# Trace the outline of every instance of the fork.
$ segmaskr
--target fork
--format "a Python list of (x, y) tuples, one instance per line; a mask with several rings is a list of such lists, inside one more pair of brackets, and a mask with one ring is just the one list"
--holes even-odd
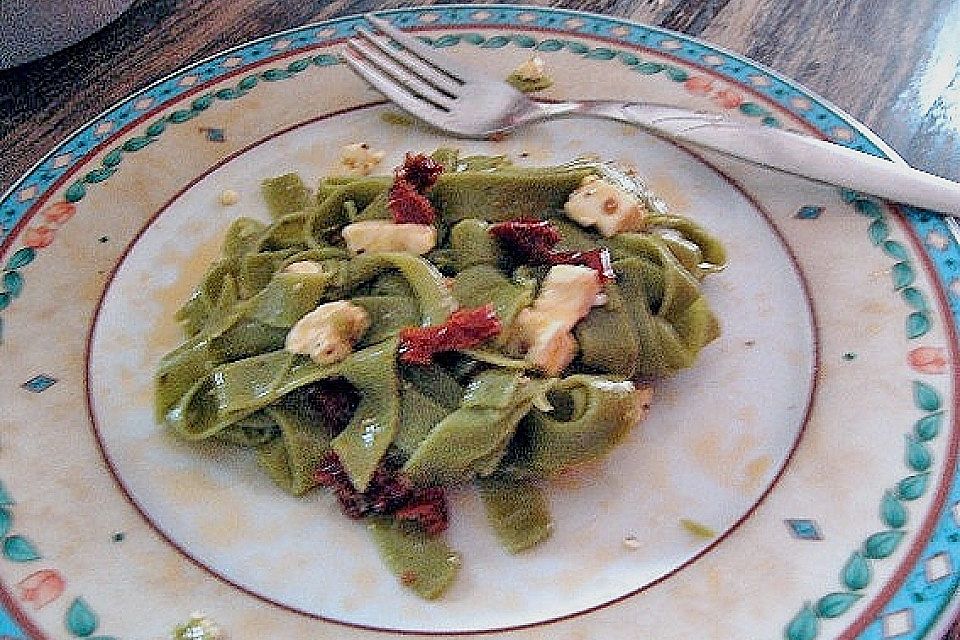
[(796, 132), (735, 121), (721, 114), (690, 110), (667, 105), (627, 101), (593, 100), (550, 102), (535, 101), (502, 80), (440, 52), (373, 14), (364, 16), (381, 34), (360, 27), (348, 42), (345, 60), (350, 67), (400, 108), (439, 129), (458, 137), (480, 139), (496, 138), (522, 126), (558, 117), (581, 116), (605, 118), (627, 123), (680, 142), (691, 143), (768, 168), (935, 211), (960, 213), (960, 184), (929, 173)]

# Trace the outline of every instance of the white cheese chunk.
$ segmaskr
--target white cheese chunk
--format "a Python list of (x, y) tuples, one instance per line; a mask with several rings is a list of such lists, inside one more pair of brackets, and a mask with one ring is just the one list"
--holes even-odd
[(565, 369), (575, 357), (578, 347), (572, 331), (576, 324), (589, 313), (602, 289), (599, 277), (595, 270), (577, 265), (554, 265), (549, 271), (532, 306), (520, 312), (517, 317), (515, 330), (519, 344), (515, 345), (521, 351), (525, 351), (525, 359), (548, 375), (557, 375)]
[(608, 237), (624, 232), (643, 228), (645, 209), (637, 197), (619, 186), (595, 176), (588, 176), (579, 188), (573, 191), (564, 206), (564, 210), (569, 217), (583, 226), (595, 226), (603, 236)]
[(323, 304), (305, 315), (291, 328), (286, 337), (285, 349), (293, 353), (306, 355), (319, 364), (330, 364), (341, 360), (351, 353), (354, 343), (360, 338), (370, 325), (369, 317), (363, 308), (348, 301), (337, 301)]
[(231, 206), (237, 204), (239, 201), (239, 194), (235, 190), (229, 189), (224, 189), (221, 193), (219, 197), (219, 201), (221, 205), (226, 206)]
[(633, 395), (637, 413), (637, 421), (639, 422), (645, 419), (649, 413), (654, 395), (654, 390), (652, 385), (641, 385), (636, 388)]
[(545, 77), (545, 64), (542, 58), (538, 56), (533, 56), (517, 67), (514, 71), (519, 78), (526, 81), (538, 81)]
[(368, 252), (407, 252), (419, 255), (427, 254), (436, 244), (437, 238), (436, 229), (431, 225), (407, 223), (399, 224), (385, 220), (367, 220), (346, 225), (341, 232), (349, 250), (353, 253)]
[(369, 174), (381, 161), (385, 156), (385, 152), (373, 150), (368, 143), (353, 143), (341, 147), (340, 162), (344, 167), (353, 172), (363, 175)]
[(323, 268), (321, 263), (309, 260), (300, 261), (294, 262), (284, 267), (283, 272), (287, 273), (304, 274), (319, 274), (323, 273)]

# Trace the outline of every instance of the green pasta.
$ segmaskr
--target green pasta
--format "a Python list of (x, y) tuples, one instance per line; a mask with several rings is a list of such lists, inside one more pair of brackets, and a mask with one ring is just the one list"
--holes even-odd
[(485, 508), (488, 520), (504, 548), (513, 554), (525, 551), (537, 545), (549, 536), (553, 526), (546, 497), (538, 487), (528, 483), (488, 479), (477, 480), (477, 485)]
[[(568, 469), (605, 456), (637, 422), (641, 413), (635, 381), (653, 381), (692, 366), (701, 350), (719, 335), (719, 324), (700, 287), (704, 278), (721, 270), (727, 259), (722, 244), (692, 219), (649, 210), (642, 225), (607, 237), (566, 217), (563, 205), (587, 177), (604, 175), (610, 170), (583, 161), (556, 167), (520, 168), (504, 156), (461, 156), (455, 149), (438, 149), (430, 156), (444, 171), (424, 194), (437, 214), (435, 246), (424, 251), (350, 252), (341, 233), (345, 225), (392, 225), (391, 189), (396, 176), (329, 176), (312, 189), (295, 173), (265, 179), (260, 186), (270, 222), (240, 217), (226, 231), (220, 255), (176, 314), (186, 339), (157, 363), (155, 405), (157, 420), (186, 441), (214, 439), (252, 450), (265, 475), (285, 491), (296, 496), (335, 481), (367, 524), (386, 564), (405, 586), (426, 599), (438, 598), (454, 581), (461, 561), (443, 538), (435, 497), (442, 486), (474, 485), (481, 495), (490, 524), (505, 550), (517, 554), (547, 539), (553, 526), (541, 483)], [(535, 259), (491, 234), (493, 224), (521, 220), (547, 220), (558, 235), (555, 252), (608, 252), (614, 278), (602, 283), (602, 298), (567, 325), (570, 334), (550, 348), (574, 348), (560, 369), (552, 371), (530, 356), (531, 345), (555, 318), (538, 316), (552, 268), (542, 249)], [(499, 333), (481, 342), (443, 350), (427, 364), (404, 361), (405, 335), (446, 323), (458, 309), (488, 308), (495, 315)], [(407, 507), (378, 507), (403, 494)], [(385, 477), (395, 494), (381, 496)], [(570, 305), (561, 300), (553, 308), (560, 314)], [(324, 392), (339, 400), (324, 406)]]

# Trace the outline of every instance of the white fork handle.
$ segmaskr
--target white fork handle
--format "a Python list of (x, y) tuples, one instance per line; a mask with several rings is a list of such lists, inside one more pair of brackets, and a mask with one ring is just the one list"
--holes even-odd
[(585, 101), (548, 104), (541, 103), (547, 116), (572, 115), (600, 117), (631, 123), (669, 138), (702, 146), (762, 166), (825, 183), (839, 186), (921, 208), (955, 215), (960, 213), (960, 184), (910, 167), (791, 131), (733, 121), (720, 114), (707, 113), (660, 105), (606, 101)]

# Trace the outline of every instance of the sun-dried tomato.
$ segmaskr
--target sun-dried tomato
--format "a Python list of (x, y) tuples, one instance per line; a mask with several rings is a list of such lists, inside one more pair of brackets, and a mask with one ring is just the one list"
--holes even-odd
[(323, 457), (314, 474), (314, 478), (318, 484), (331, 489), (346, 514), (355, 519), (375, 515), (392, 515), (397, 518), (418, 523), (428, 535), (437, 535), (448, 527), (448, 513), (442, 488), (438, 487), (417, 488), (397, 467), (389, 462), (383, 462), (377, 468), (366, 490), (362, 493), (356, 490), (336, 453), (330, 449)]
[(494, 224), (489, 229), (489, 233), (508, 246), (512, 253), (522, 262), (540, 264), (548, 262), (548, 256), (554, 247), (561, 239), (561, 235), (557, 229), (547, 221), (541, 220), (530, 220), (518, 219)]
[(488, 304), (477, 308), (456, 310), (443, 324), (420, 327), (408, 327), (401, 330), (399, 336), (399, 357), (402, 362), (425, 365), (431, 363), (433, 355), (440, 352), (472, 348), (501, 333), (502, 326), (492, 305)]
[(428, 487), (417, 492), (410, 502), (395, 511), (394, 516), (401, 520), (417, 522), (428, 535), (436, 535), (447, 529), (448, 517), (443, 491), (440, 487)]
[(612, 267), (609, 251), (605, 248), (597, 248), (586, 251), (552, 251), (548, 256), (549, 263), (554, 265), (561, 264), (579, 265), (594, 269), (598, 274), (602, 283), (615, 280), (615, 274)]
[(360, 395), (356, 388), (347, 380), (340, 378), (333, 378), (306, 385), (297, 391), (286, 396), (284, 400), (321, 423), (334, 435), (342, 431), (346, 426), (359, 403)]
[(547, 221), (518, 219), (495, 224), (489, 228), (489, 232), (506, 246), (519, 262), (531, 264), (548, 264), (552, 265), (565, 264), (586, 266), (595, 270), (600, 278), (601, 282), (611, 281), (616, 278), (612, 268), (609, 252), (606, 248), (598, 248), (585, 251), (558, 251), (553, 248), (562, 238), (558, 230)]
[(434, 207), (426, 197), (417, 191), (413, 185), (407, 182), (398, 180), (391, 187), (389, 191), (388, 207), (396, 223), (431, 224), (435, 221), (436, 215)]
[(418, 192), (422, 194), (435, 184), (440, 174), (444, 171), (444, 167), (429, 156), (422, 154), (413, 154), (407, 153), (401, 166), (395, 169), (395, 182), (406, 182), (413, 186)]

